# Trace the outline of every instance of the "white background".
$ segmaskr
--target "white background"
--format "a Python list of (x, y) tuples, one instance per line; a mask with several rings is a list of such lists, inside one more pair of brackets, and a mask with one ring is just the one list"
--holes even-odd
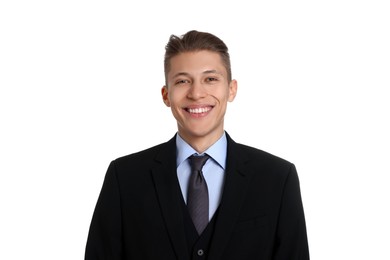
[(230, 49), (233, 73), (239, 84), (238, 97), (228, 107), (225, 128), (235, 140), (267, 151), (293, 162), (298, 170), (306, 215), (311, 257), (316, 260), (375, 259), (390, 259), (389, 165), (390, 129), (389, 119), (390, 55), (390, 9), (387, 1), (354, 1), (338, 0), (316, 1), (118, 1), (17, 1), (5, 0), (0, 3), (0, 205), (0, 259), (54, 259), (59, 260), (82, 259), (91, 218), (109, 161), (165, 141), (172, 137), (176, 129), (175, 121), (161, 100), (160, 89), (164, 83), (163, 70), (164, 48), (171, 34), (180, 35), (191, 29), (211, 32), (223, 39)]

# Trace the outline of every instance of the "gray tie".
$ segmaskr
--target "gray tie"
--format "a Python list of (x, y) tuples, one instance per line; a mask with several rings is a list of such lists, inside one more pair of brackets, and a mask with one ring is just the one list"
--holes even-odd
[(190, 156), (191, 171), (191, 175), (189, 181), (188, 191), (187, 198), (187, 206), (195, 227), (199, 235), (203, 232), (209, 221), (209, 204), (208, 191), (207, 184), (204, 178), (202, 171), (203, 166), (209, 158), (207, 154), (200, 156)]

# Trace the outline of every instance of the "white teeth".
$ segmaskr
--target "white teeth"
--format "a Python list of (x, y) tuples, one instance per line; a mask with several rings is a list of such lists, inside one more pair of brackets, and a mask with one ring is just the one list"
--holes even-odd
[(189, 109), (187, 110), (191, 113), (195, 113), (196, 114), (208, 112), (211, 108), (209, 107), (205, 108), (199, 108)]

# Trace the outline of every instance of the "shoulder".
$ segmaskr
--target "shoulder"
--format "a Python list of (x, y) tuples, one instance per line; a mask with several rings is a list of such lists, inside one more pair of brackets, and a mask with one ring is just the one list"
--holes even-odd
[(277, 189), (277, 187), (283, 187), (287, 180), (290, 179), (296, 180), (298, 178), (295, 166), (293, 163), (285, 159), (270, 153), (254, 147), (242, 144), (234, 143), (235, 148), (231, 149), (232, 153), (228, 158), (236, 157), (236, 159), (231, 159), (234, 163), (227, 164), (245, 174), (250, 174), (253, 178), (251, 179), (253, 183), (266, 183), (270, 187)]
[(255, 147), (244, 144), (239, 143), (235, 143), (236, 146), (239, 151), (250, 158), (255, 159), (255, 158), (260, 159), (262, 159), (262, 161), (266, 161), (271, 163), (287, 164), (291, 164), (291, 162), (284, 158), (282, 158), (276, 155), (260, 149)]
[(238, 143), (234, 141), (229, 137), (228, 140), (228, 157), (230, 161), (234, 162), (233, 165), (242, 165), (246, 170), (266, 174), (270, 174), (274, 176), (286, 176), (293, 170), (295, 170), (295, 167), (293, 163), (285, 159), (255, 147), (244, 144)]
[(123, 169), (146, 169), (150, 168), (157, 163), (173, 156), (175, 156), (176, 149), (175, 148), (175, 140), (174, 138), (164, 143), (159, 144), (149, 148), (134, 153), (119, 157), (112, 161), (112, 162), (118, 170)]
[(236, 142), (231, 138), (229, 134), (226, 133), (228, 144), (228, 152), (234, 153), (236, 157), (237, 156), (243, 159), (252, 160), (254, 159), (259, 162), (263, 163), (265, 162), (273, 164), (290, 165), (291, 165), (291, 162), (290, 162), (285, 159), (278, 156), (265, 151), (258, 148), (237, 142)]
[(166, 144), (167, 143), (162, 143), (152, 147), (133, 153), (116, 158), (115, 161), (118, 163), (125, 163), (125, 162), (134, 160), (143, 159), (153, 158), (163, 149)]

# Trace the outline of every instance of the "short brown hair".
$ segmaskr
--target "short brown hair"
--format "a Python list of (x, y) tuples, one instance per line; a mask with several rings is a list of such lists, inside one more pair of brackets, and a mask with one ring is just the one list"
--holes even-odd
[(218, 53), (220, 56), (225, 68), (226, 68), (228, 81), (230, 82), (232, 79), (231, 67), (230, 58), (226, 44), (220, 39), (214, 35), (210, 33), (195, 31), (197, 30), (193, 30), (188, 32), (180, 37), (175, 35), (171, 35), (167, 44), (165, 48), (164, 67), (165, 78), (167, 82), (167, 75), (170, 68), (170, 60), (175, 56), (181, 53), (188, 52), (206, 50)]

